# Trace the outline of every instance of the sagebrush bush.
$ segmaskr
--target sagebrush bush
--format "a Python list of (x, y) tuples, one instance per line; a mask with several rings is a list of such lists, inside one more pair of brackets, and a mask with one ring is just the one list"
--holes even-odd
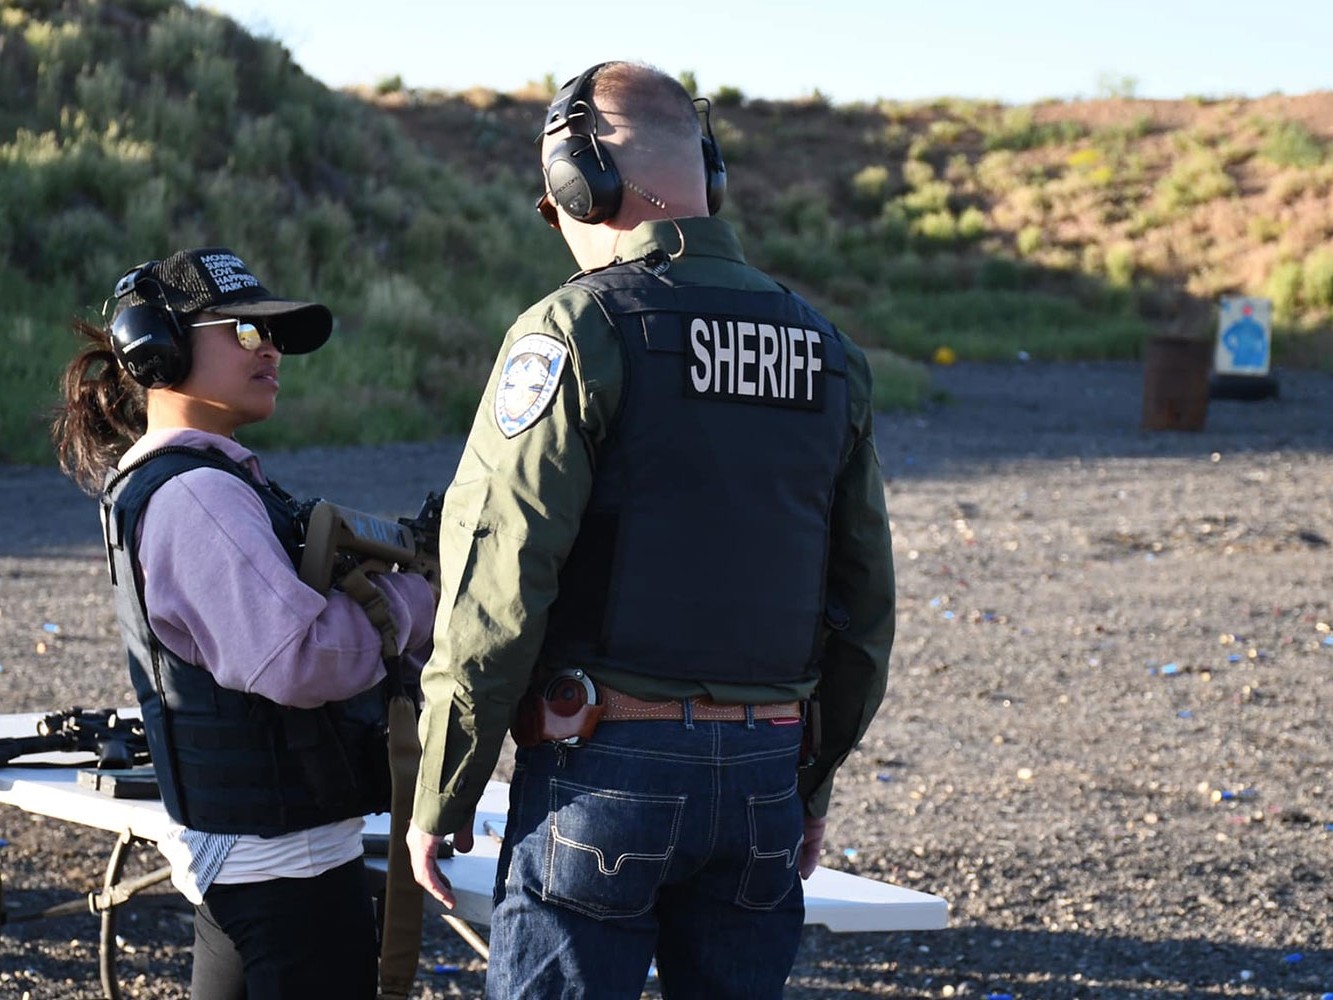
[(1301, 263), (1293, 261), (1284, 261), (1277, 264), (1270, 273), (1265, 285), (1265, 294), (1273, 303), (1274, 319), (1283, 322), (1289, 322), (1298, 315), (1301, 302), (1301, 292), (1303, 280)]
[(1303, 304), (1313, 309), (1326, 311), (1333, 307), (1333, 246), (1326, 245), (1315, 250), (1304, 259), (1301, 268), (1301, 296)]
[(973, 204), (965, 208), (958, 218), (958, 234), (961, 239), (969, 241), (977, 241), (987, 234), (989, 227), (986, 213)]
[(948, 211), (952, 189), (946, 181), (930, 181), (919, 186), (903, 195), (900, 200), (904, 208), (912, 215), (917, 216)]
[(83, 66), (75, 80), (75, 94), (80, 112), (85, 115), (88, 127), (95, 131), (103, 131), (115, 125), (125, 105), (126, 78), (118, 62), (103, 62), (91, 67)]
[(887, 166), (876, 164), (867, 166), (858, 171), (851, 179), (852, 196), (855, 202), (868, 212), (879, 212), (888, 192), (891, 174)]
[(1228, 174), (1214, 152), (1199, 150), (1188, 155), (1174, 165), (1170, 172), (1159, 183), (1156, 190), (1156, 202), (1164, 211), (1171, 212), (1201, 204), (1234, 194), (1237, 189), (1236, 181)]
[(225, 23), (214, 15), (181, 4), (171, 6), (162, 16), (154, 20), (149, 29), (144, 54), (149, 69), (167, 79), (182, 80), (185, 72), (197, 59), (223, 51), (226, 31)]
[(958, 219), (946, 208), (924, 213), (912, 223), (912, 232), (918, 239), (918, 245), (928, 249), (937, 246), (948, 246), (953, 244), (959, 236)]
[(928, 162), (920, 160), (909, 159), (902, 164), (903, 179), (910, 188), (921, 188), (935, 181), (936, 175), (934, 167)]
[(1133, 283), (1136, 267), (1136, 257), (1134, 245), (1126, 240), (1111, 245), (1106, 250), (1104, 257), (1104, 266), (1107, 277), (1112, 286), (1118, 288), (1127, 288)]
[(992, 123), (986, 131), (984, 143), (987, 150), (1025, 150), (1053, 144), (1071, 142), (1086, 134), (1086, 128), (1074, 121), (1036, 122), (1032, 109), (1024, 107), (1007, 108), (996, 122)]
[(744, 104), (744, 95), (741, 89), (737, 87), (723, 85), (712, 96), (712, 102), (721, 107), (738, 106)]
[(1044, 244), (1044, 232), (1040, 227), (1033, 225), (1023, 226), (1017, 235), (1015, 244), (1018, 251), (1023, 257), (1029, 257), (1036, 253)]
[(1302, 168), (1312, 168), (1324, 162), (1327, 154), (1327, 144), (1315, 136), (1302, 123), (1284, 120), (1267, 129), (1267, 134), (1260, 153), (1278, 166)]

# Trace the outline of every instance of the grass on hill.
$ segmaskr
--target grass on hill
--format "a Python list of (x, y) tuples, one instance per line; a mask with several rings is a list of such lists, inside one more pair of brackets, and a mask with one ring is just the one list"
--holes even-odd
[[(285, 365), (282, 416), (247, 434), (260, 447), (421, 439), (465, 429), (502, 333), (517, 314), (574, 269), (567, 250), (530, 209), (540, 184), (532, 138), (552, 81), (521, 95), (412, 93), (393, 80), (359, 92), (333, 92), (302, 72), (283, 45), (179, 0), (0, 0), (0, 296), (9, 308), (0, 330), (0, 461), (50, 462), (46, 430), (58, 373), (73, 350), (70, 315), (97, 318), (110, 285), (128, 265), (191, 244), (231, 246), (276, 292), (328, 302), (338, 318), (336, 347)], [(1333, 248), (1325, 207), (1333, 184), (1333, 95), (1241, 101), (1104, 101), (1019, 107), (955, 100), (832, 107), (821, 98), (782, 103), (748, 100), (734, 87), (714, 91), (714, 125), (730, 168), (726, 217), (738, 227), (752, 260), (823, 307), (872, 354), (882, 407), (916, 406), (930, 389), (925, 361), (944, 345), (964, 359), (1134, 358), (1155, 330), (1211, 335), (1206, 307), (1222, 294), (1266, 294), (1275, 301), (1278, 360), (1330, 366)]]

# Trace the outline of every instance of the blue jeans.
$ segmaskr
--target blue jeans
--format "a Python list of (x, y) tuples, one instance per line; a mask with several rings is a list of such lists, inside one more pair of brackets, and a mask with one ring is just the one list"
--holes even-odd
[(602, 724), (589, 742), (576, 748), (543, 743), (517, 752), (505, 839), (499, 856), (486, 994), (489, 998), (639, 998), (655, 954), (664, 997), (759, 1000), (780, 996), (798, 948), (805, 913), (796, 864), (803, 831), (803, 810), (795, 788), (801, 726), (738, 722), (623, 721)]

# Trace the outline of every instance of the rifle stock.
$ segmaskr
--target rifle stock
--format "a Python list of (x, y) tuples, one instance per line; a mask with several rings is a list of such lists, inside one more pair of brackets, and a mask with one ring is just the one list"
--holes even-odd
[(442, 494), (431, 492), (415, 518), (400, 518), (396, 521), (321, 500), (315, 501), (309, 510), (305, 532), (305, 544), (298, 573), (303, 582), (321, 593), (327, 593), (345, 572), (357, 566), (370, 570), (388, 571), (394, 568), (421, 573), (434, 583), (438, 578), (438, 540)]

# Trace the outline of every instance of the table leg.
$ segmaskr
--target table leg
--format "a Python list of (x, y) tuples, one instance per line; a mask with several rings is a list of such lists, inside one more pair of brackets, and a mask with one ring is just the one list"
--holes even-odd
[(89, 911), (101, 914), (101, 926), (99, 944), (99, 972), (106, 1000), (121, 1000), (116, 969), (117, 951), (116, 932), (116, 909), (142, 889), (161, 882), (170, 877), (170, 866), (158, 869), (142, 877), (124, 882), (120, 881), (129, 848), (137, 843), (147, 843), (125, 830), (118, 838), (108, 863), (101, 892), (88, 894)]

